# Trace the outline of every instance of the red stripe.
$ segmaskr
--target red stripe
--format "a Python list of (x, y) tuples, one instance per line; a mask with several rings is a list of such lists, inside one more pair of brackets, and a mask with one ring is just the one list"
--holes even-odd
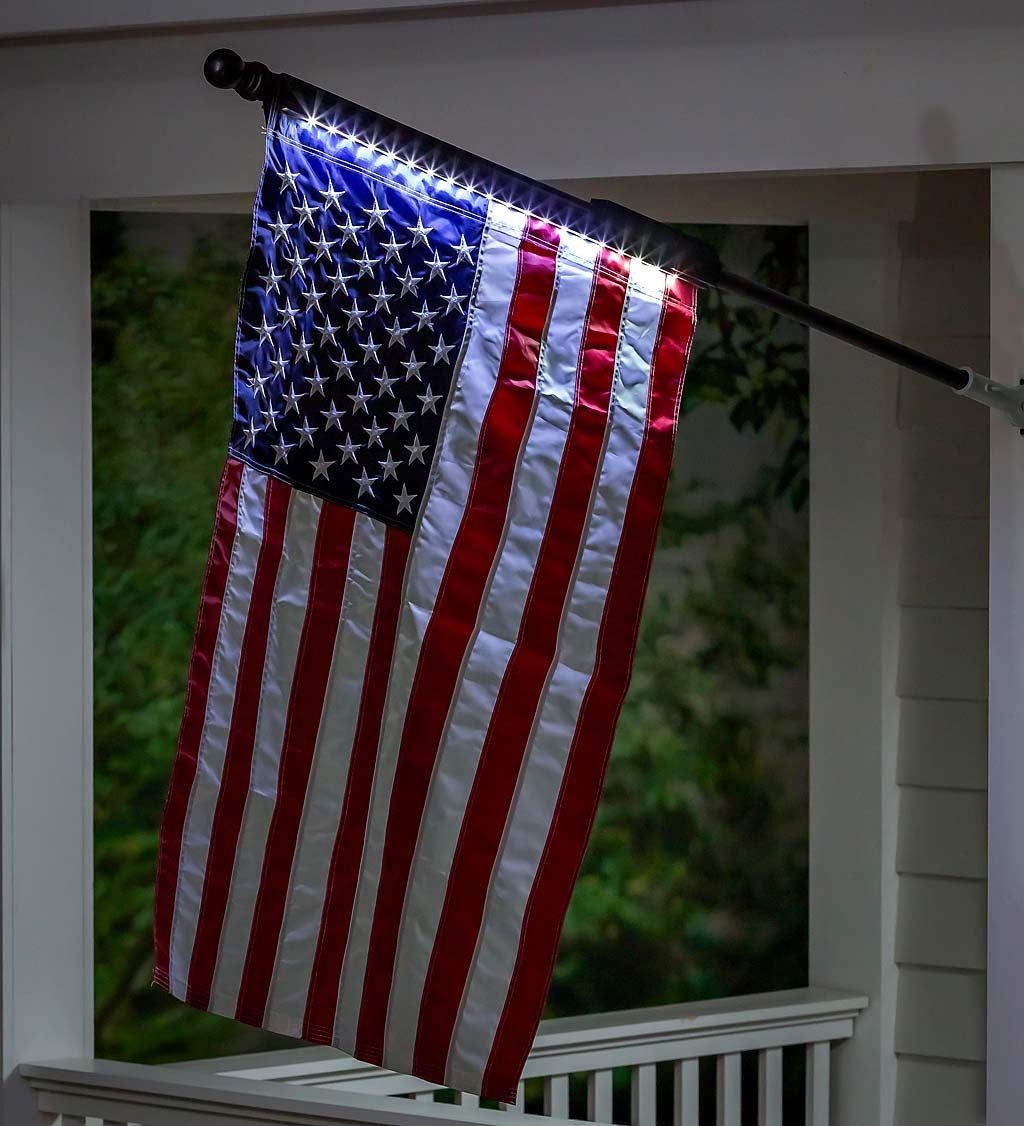
[(190, 965), (186, 1000), (199, 1008), (208, 1007), (241, 824), (250, 780), (253, 750), (273, 598), (282, 550), (286, 518), (291, 489), (277, 479), (267, 476), (262, 540), (257, 561), (237, 672), (232, 717), (226, 746), (224, 766), (214, 815), (201, 902)]
[(490, 880), (541, 694), (555, 656), (563, 610), (583, 535), (605, 435), (629, 262), (604, 249), (598, 263), (583, 332), (577, 375), (575, 402), (543, 538), (517, 638), (504, 673), (481, 753), (447, 884), (447, 890), (421, 1000), (413, 1070), (418, 1074), (443, 1075), (458, 1011), (480, 927)]
[(481, 1086), (483, 1095), (511, 1102), (537, 1028), (551, 976), (561, 927), (593, 822), (614, 730), (630, 678), (637, 633), (672, 457), (678, 402), (693, 323), (688, 286), (673, 278), (665, 300), (655, 346), (645, 429), (600, 627), (595, 668), (583, 700), (544, 851), (525, 912), (516, 964)]
[(322, 716), (343, 603), (356, 511), (326, 500), (321, 507), (314, 549), (307, 606), (295, 664), (281, 753), (276, 799), (267, 838), (262, 869), (236, 1008), (236, 1019), (261, 1027), (263, 1022), (284, 915), (289, 880)]
[(342, 967), (361, 860), (385, 702), (402, 601), (403, 585), (411, 538), (407, 533), (389, 527), (385, 533), (383, 557), (358, 719), (354, 736), (340, 819), (333, 848), (320, 927), (308, 993), (302, 1035), (307, 1041), (331, 1043)]
[(198, 762), (198, 752), (205, 720), (213, 660), (237, 523), (238, 495), (244, 467), (242, 462), (229, 457), (223, 471), (190, 662), (185, 703), (174, 764), (161, 827), (154, 910), (155, 983), (169, 989), (169, 947), (185, 819)]
[(446, 719), (504, 527), (517, 459), (532, 413), (540, 348), (553, 296), (557, 233), (531, 218), (519, 248), (517, 273), (499, 369), (480, 431), (477, 458), (467, 501), (424, 636), (403, 728), (386, 831), (379, 884), (367, 956), (355, 1055), (380, 1064), (402, 909), (428, 787)]

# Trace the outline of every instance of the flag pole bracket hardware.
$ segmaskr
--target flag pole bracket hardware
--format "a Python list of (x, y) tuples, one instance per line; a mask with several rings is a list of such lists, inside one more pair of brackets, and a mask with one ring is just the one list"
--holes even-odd
[(1015, 387), (1009, 386), (977, 373), (967, 366), (960, 369), (966, 374), (968, 381), (965, 386), (957, 390), (958, 394), (983, 404), (993, 410), (1002, 412), (1010, 422), (1024, 433), (1024, 378), (1020, 381), (1022, 385)]
[[(1024, 379), (1020, 387), (1007, 386), (964, 366), (957, 366), (921, 352), (795, 298), (725, 269), (716, 251), (709, 243), (608, 200), (585, 201), (571, 197), (572, 202), (590, 207), (606, 241), (631, 254), (655, 261), (664, 268), (676, 271), (699, 286), (718, 289), (740, 297), (944, 385), (959, 394), (1003, 413), (1024, 435)], [(267, 113), (281, 78), (259, 61), (245, 61), (234, 51), (222, 47), (209, 54), (204, 63), (204, 77), (214, 88), (235, 90), (244, 100), (261, 101)]]

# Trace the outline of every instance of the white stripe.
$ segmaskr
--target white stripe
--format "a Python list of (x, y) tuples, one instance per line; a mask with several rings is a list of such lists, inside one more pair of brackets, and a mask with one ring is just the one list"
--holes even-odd
[(353, 1049), (393, 782), (406, 711), (424, 632), (434, 607), (436, 595), (467, 500), (476, 457), (479, 430), (494, 387), (503, 351), (507, 318), (517, 272), (519, 239), (525, 224), (524, 218), (494, 203), (491, 208), (481, 244), (477, 286), (470, 312), (467, 343), (442, 431), (441, 447), (436, 458), (409, 560), (403, 606), (391, 674), (362, 865), (343, 968), (334, 1043), (348, 1050)]
[(525, 443), (506, 522), (507, 533), (477, 625), (431, 785), (405, 905), (387, 1028), (388, 1067), (404, 1073), (411, 1069), (420, 1001), (460, 829), (487, 727), (509, 659), (518, 636), (524, 606), (538, 558), (573, 409), (581, 339), (592, 288), (595, 246), (569, 235), (571, 257), (559, 252), (556, 275), (556, 294), (545, 345), (541, 354), (537, 410)]
[(361, 512), (355, 518), (343, 604), (322, 716), (290, 881), (288, 899), (268, 1004), (268, 1019), (272, 1014), (277, 1030), (301, 1034), (311, 971), (317, 944), (335, 838), (339, 826), (368, 653), (379, 586), (384, 545), (384, 526)]
[(631, 279), (619, 348), (612, 418), (591, 519), (561, 633), (557, 661), (547, 686), (488, 895), (482, 927), (450, 1053), (446, 1081), (456, 1089), (478, 1090), (505, 1000), (518, 951), (522, 919), (550, 825), (582, 699), (594, 669), (600, 623), (641, 442), (644, 424), (629, 411), (618, 409), (622, 394), (635, 398), (648, 378), (661, 307)]
[(247, 467), (243, 471), (239, 489), (237, 524), (212, 664), (206, 715), (198, 755), (197, 769), (182, 835), (182, 844), (170, 946), (170, 991), (181, 998), (185, 995), (204, 882), (209, 845), (233, 709), (236, 678), (257, 560), (262, 540), (267, 477)]
[(263, 672), (250, 780), (235, 858), (210, 1003), (211, 1010), (233, 1016), (246, 957), (256, 898), (259, 890), (268, 832), (276, 802), (284, 736), (294, 671), (307, 608), (317, 526), (322, 502), (316, 497), (296, 490), (291, 492), (279, 568), (268, 626), (268, 643)]

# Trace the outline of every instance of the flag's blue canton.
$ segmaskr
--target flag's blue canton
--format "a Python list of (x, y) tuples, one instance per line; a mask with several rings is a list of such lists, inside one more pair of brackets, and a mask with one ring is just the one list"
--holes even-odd
[(235, 419), (230, 447), (238, 456), (300, 488), (362, 510), (401, 528), (412, 529), (437, 445), (440, 424), (465, 333), (486, 207), (484, 198), (393, 160), (344, 136), (344, 122), (333, 123), (330, 131), (294, 116), (278, 116), (278, 133), (268, 137), (266, 166), (257, 206), (252, 250), (244, 281), (236, 358)]

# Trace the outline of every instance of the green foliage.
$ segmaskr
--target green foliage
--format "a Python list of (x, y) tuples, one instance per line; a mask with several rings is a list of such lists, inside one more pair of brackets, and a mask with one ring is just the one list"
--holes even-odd
[[(802, 336), (772, 317), (706, 294), (684, 407), (683, 433), (712, 411), (726, 411), (736, 430), (770, 436), (772, 454), (743, 496), (721, 499), (697, 477), (673, 479), (641, 632), (633, 682), (616, 739), (598, 823), (566, 925), (550, 1003), (552, 1013), (592, 1011), (804, 984), (806, 973), (806, 819), (802, 776), (806, 766), (804, 717), (778, 697), (779, 679), (799, 669), (806, 649), (806, 538), (799, 512), (807, 495), (806, 347)], [(98, 215), (94, 229), (95, 867), (97, 1054), (146, 1062), (243, 1051), (279, 1042), (244, 1026), (190, 1009), (150, 987), (152, 890), (159, 822), (180, 719), (190, 646), (231, 410), (230, 376), (242, 247), (199, 241), (185, 270), (177, 272), (124, 246), (116, 219)], [(778, 227), (762, 233), (759, 278), (799, 294), (805, 288), (803, 231)], [(700, 235), (722, 241), (729, 231), (702, 229)]]

